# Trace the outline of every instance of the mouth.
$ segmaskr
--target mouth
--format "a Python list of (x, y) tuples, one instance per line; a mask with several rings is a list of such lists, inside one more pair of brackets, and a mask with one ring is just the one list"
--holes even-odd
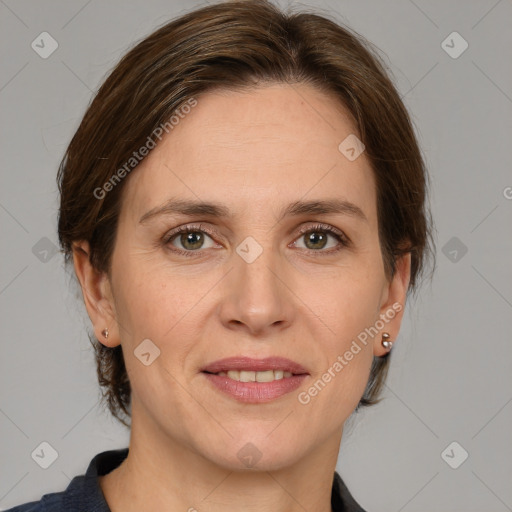
[(204, 372), (213, 375), (217, 375), (222, 377), (226, 377), (239, 382), (270, 382), (292, 377), (294, 374), (290, 372), (282, 370), (246, 371), (248, 370), (230, 370), (226, 371), (221, 371), (216, 373)]
[(267, 382), (291, 377), (294, 375), (302, 375), (309, 374), (307, 370), (300, 364), (287, 358), (279, 357), (269, 357), (262, 359), (258, 359), (242, 356), (237, 356), (223, 359), (210, 363), (200, 370), (205, 373), (214, 374), (222, 376), (226, 376), (234, 380), (245, 382)]
[(256, 359), (240, 356), (214, 361), (200, 370), (205, 375), (214, 388), (242, 402), (249, 403), (258, 403), (271, 401), (293, 391), (300, 386), (309, 373), (306, 369), (299, 364), (286, 358), (276, 357), (271, 357), (263, 359)]

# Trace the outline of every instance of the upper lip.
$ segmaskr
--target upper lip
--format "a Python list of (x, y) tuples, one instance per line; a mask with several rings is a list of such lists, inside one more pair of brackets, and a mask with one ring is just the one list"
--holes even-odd
[(286, 358), (280, 357), (269, 357), (261, 359), (257, 359), (241, 356), (235, 356), (218, 360), (208, 364), (200, 370), (203, 372), (216, 373), (224, 371), (235, 370), (253, 371), (280, 370), (289, 372), (293, 374), (308, 374), (307, 370), (299, 364)]

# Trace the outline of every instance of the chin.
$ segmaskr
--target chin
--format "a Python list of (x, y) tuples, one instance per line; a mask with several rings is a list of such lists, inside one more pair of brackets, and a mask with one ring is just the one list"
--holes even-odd
[[(253, 441), (246, 433), (242, 436), (238, 437), (234, 436), (222, 450), (209, 451), (207, 458), (220, 467), (227, 470), (236, 472), (249, 471), (276, 471), (294, 465), (301, 457), (301, 450), (304, 446), (303, 440), (299, 440), (295, 443), (291, 443), (289, 437), (285, 443), (282, 439), (270, 439), (267, 434), (259, 437), (254, 435)], [(222, 445), (218, 442), (217, 447)]]

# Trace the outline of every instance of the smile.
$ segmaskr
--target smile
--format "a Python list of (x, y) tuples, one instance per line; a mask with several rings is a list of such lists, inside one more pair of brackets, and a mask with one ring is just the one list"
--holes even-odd
[(222, 371), (215, 374), (222, 377), (227, 377), (235, 381), (244, 382), (271, 382), (273, 381), (292, 377), (292, 373), (287, 371), (279, 370), (251, 371), (241, 370), (231, 370), (227, 371)]

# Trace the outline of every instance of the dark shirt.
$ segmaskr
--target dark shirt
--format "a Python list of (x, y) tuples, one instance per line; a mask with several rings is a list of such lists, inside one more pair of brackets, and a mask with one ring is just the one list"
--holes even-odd
[[(65, 491), (55, 493), (45, 494), (40, 501), (23, 504), (10, 509), (5, 512), (111, 512), (100, 487), (98, 477), (106, 474), (118, 467), (128, 454), (128, 448), (123, 449), (106, 451), (96, 455), (91, 461), (85, 475), (75, 476)], [(354, 500), (338, 473), (334, 472), (331, 502), (333, 512), (365, 512)]]

